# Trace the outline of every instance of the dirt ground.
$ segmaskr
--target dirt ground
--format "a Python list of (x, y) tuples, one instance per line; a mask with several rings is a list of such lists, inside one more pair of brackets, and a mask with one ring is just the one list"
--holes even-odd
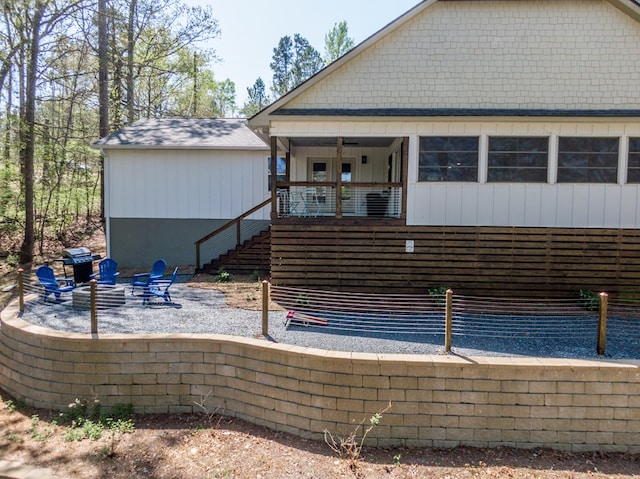
[[(449, 450), (364, 448), (356, 461), (341, 457), (323, 441), (309, 441), (256, 426), (246, 422), (205, 411), (201, 414), (133, 416), (134, 427), (131, 432), (104, 432), (99, 440), (69, 441), (69, 426), (61, 423), (58, 412), (29, 408), (0, 390), (0, 459), (51, 468), (61, 479), (107, 479), (152, 478), (157, 479), (234, 478), (323, 478), (411, 479), (424, 478), (456, 479), (469, 478), (544, 478), (573, 479), (597, 477), (620, 478), (640, 477), (640, 456), (590, 453), (577, 454), (543, 450), (520, 450), (508, 448), (487, 449), (459, 448)], [(246, 278), (235, 278), (231, 283), (215, 283), (211, 276), (199, 276), (192, 281), (194, 287), (217, 288), (224, 292), (229, 305), (240, 308), (261, 309), (260, 283)], [(14, 295), (15, 269), (0, 261), (0, 310)], [(98, 235), (90, 246), (93, 251), (99, 251), (102, 239)]]
[(213, 415), (166, 415), (133, 417), (135, 428), (131, 433), (106, 434), (100, 439), (69, 442), (64, 438), (67, 427), (50, 422), (58, 416), (47, 411), (18, 407), (2, 393), (3, 400), (0, 404), (0, 458), (50, 468), (62, 478), (77, 479), (113, 479), (146, 478), (169, 479), (218, 478), (313, 478), (324, 479), (343, 478), (398, 479), (436, 478), (445, 479), (472, 478), (546, 478), (573, 479), (597, 477), (626, 478), (640, 477), (640, 462), (637, 457), (613, 454), (572, 454), (546, 450), (486, 449), (460, 448), (448, 450), (432, 449), (365, 449), (353, 468), (350, 461), (337, 455), (323, 442), (308, 441), (255, 426), (240, 420)]

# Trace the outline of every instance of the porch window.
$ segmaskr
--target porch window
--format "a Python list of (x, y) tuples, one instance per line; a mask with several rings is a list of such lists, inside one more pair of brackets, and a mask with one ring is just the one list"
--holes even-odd
[(629, 141), (628, 167), (627, 176), (627, 183), (640, 183), (640, 138), (630, 138)]
[(618, 152), (619, 142), (618, 138), (563, 137), (559, 137), (558, 164), (558, 183), (617, 183), (618, 159)]
[[(285, 158), (278, 157), (276, 162), (277, 172), (277, 182), (287, 181), (286, 168), (286, 162)], [(268, 185), (268, 191), (271, 191), (271, 159), (269, 156), (267, 159)]]
[(419, 181), (477, 182), (478, 178), (478, 159), (479, 137), (421, 137), (419, 155)]
[(489, 137), (488, 166), (488, 174), (487, 181), (492, 182), (547, 182), (548, 154), (549, 141), (547, 137)]

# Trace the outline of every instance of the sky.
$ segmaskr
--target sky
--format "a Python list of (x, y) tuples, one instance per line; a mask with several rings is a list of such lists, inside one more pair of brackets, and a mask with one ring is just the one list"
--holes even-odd
[(337, 22), (347, 20), (349, 35), (357, 45), (417, 4), (420, 0), (217, 0), (187, 0), (187, 5), (212, 5), (214, 17), (218, 19), (221, 35), (206, 45), (215, 49), (220, 61), (212, 66), (216, 80), (221, 81), (228, 78), (234, 82), (236, 87), (236, 103), (240, 109), (247, 98), (247, 88), (252, 86), (258, 77), (262, 78), (269, 94), (272, 80), (272, 73), (269, 67), (273, 53), (281, 37), (298, 33), (305, 37), (320, 53), (324, 55), (324, 37)]

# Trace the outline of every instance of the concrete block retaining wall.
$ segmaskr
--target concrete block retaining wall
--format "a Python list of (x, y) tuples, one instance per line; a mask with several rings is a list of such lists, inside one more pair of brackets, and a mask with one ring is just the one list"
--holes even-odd
[(97, 395), (104, 407), (130, 402), (139, 413), (171, 413), (203, 411), (197, 403), (205, 403), (207, 408), (281, 431), (320, 440), (325, 429), (337, 435), (346, 435), (359, 423), (392, 403), (391, 410), (383, 415), (380, 425), (370, 433), (371, 444), (437, 447), (453, 447), (458, 445), (487, 446), (545, 447), (577, 451), (586, 450), (640, 452), (640, 362), (555, 359), (363, 354), (326, 351), (272, 343), (266, 340), (210, 335), (91, 335), (53, 331), (32, 325), (20, 319), (17, 304), (12, 303), (0, 313), (0, 386), (10, 394), (37, 407), (64, 409), (77, 398), (90, 399)]

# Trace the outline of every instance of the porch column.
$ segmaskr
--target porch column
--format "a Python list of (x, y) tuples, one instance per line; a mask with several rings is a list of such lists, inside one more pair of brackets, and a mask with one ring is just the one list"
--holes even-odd
[(270, 180), (271, 194), (271, 220), (277, 219), (278, 215), (277, 208), (277, 154), (278, 150), (277, 143), (277, 136), (271, 136), (271, 151), (270, 166), (271, 176)]
[(402, 204), (401, 209), (401, 218), (406, 224), (407, 208), (407, 196), (408, 174), (409, 152), (409, 137), (403, 137), (402, 143), (401, 166), (402, 196), (401, 200)]
[(337, 137), (337, 148), (336, 171), (336, 207), (335, 218), (342, 218), (342, 172), (343, 150), (343, 137)]

